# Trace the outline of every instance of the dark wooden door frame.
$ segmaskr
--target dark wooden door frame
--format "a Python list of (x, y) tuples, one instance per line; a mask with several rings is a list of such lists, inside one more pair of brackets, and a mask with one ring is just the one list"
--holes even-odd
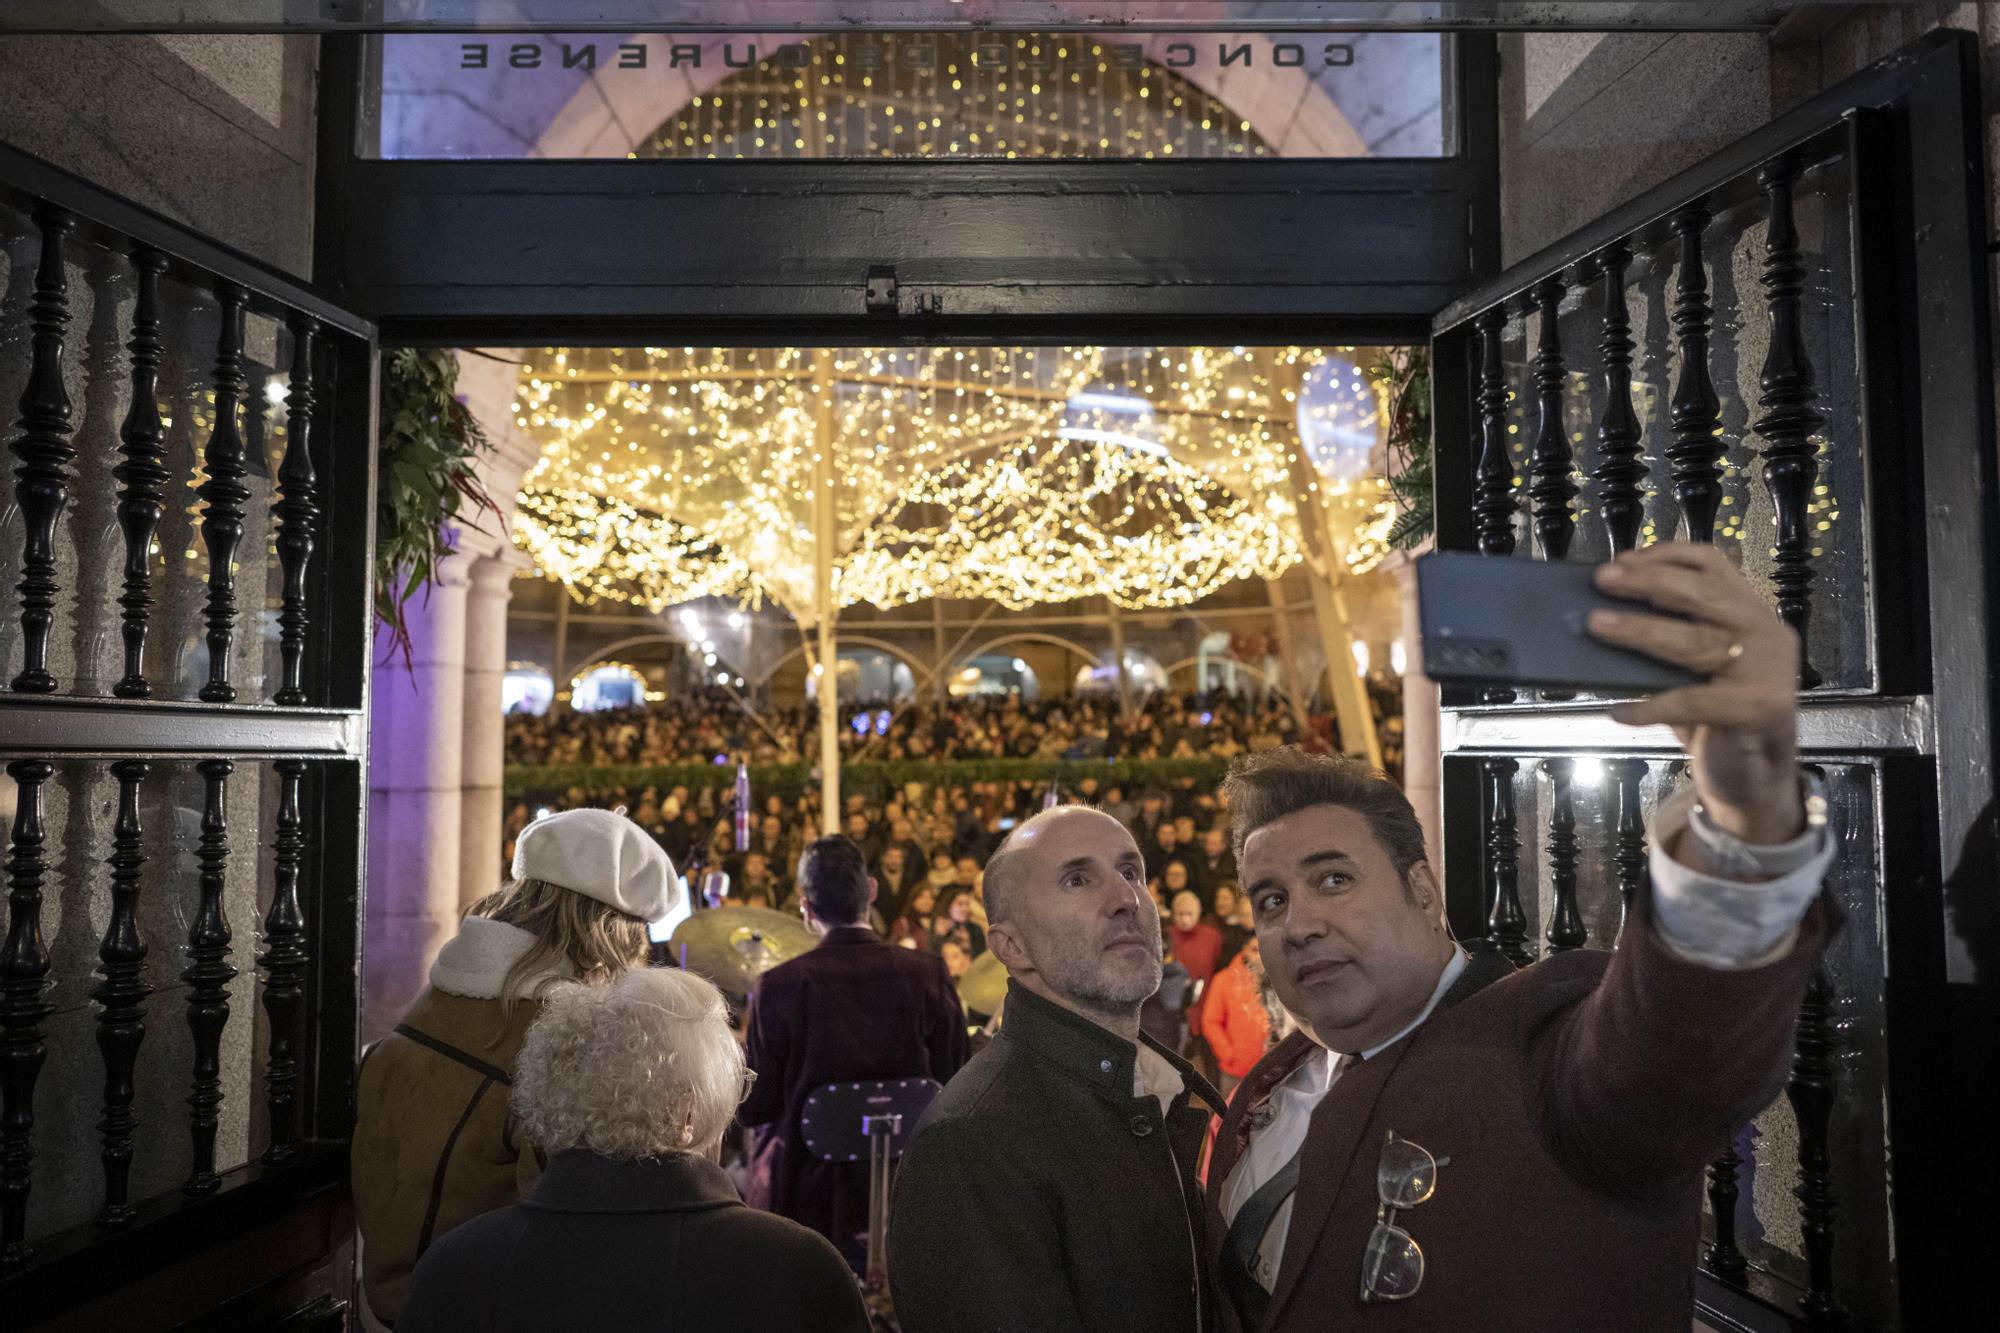
[[(1503, 409), (1479, 399), (1497, 364), (1498, 312), (1516, 312), (1542, 282), (1637, 236), (1657, 240), (1681, 206), (1698, 199), (1718, 211), (1751, 190), (1760, 167), (1796, 150), (1839, 142), (1854, 170), (1855, 342), (1865, 389), (1858, 428), (1868, 456), (1875, 691), (1810, 693), (1802, 702), (1801, 745), (1807, 757), (1875, 763), (1883, 775), (1879, 885), (1887, 951), (1883, 965), (1894, 1249), (1902, 1329), (1948, 1327), (1971, 1306), (2000, 1171), (1988, 1121), (1996, 1094), (1989, 1035), (2000, 1021), (2000, 849), (1994, 798), (2000, 763), (2000, 643), (2000, 458), (1996, 458), (1980, 51), (1971, 33), (1937, 31), (1508, 269), (1439, 314), (1435, 331), (1438, 544), (1467, 551), (1481, 546), (1474, 469), (1482, 423)], [(1463, 937), (1483, 935), (1512, 856), (1512, 817), (1482, 798), (1479, 760), (1505, 765), (1581, 749), (1639, 753), (1597, 704), (1482, 703), (1471, 690), (1446, 690), (1445, 883), (1452, 924)], [(1701, 1273), (1698, 1286), (1702, 1314), (1722, 1329), (1763, 1330), (1798, 1324), (1798, 1315)]]
[[(739, 345), (1090, 342), (1384, 341), (1422, 338), (1436, 309), (1498, 267), (1497, 50), (1491, 35), (1456, 35), (1449, 97), (1458, 153), (1440, 159), (1196, 161), (386, 161), (358, 156), (355, 131), (368, 49), (359, 35), (323, 39), (315, 280), (378, 320), (385, 341), (467, 345), (645, 343), (671, 328), (674, 339)], [(894, 310), (868, 310), (870, 270), (894, 274)]]
[[(373, 450), (355, 446), (376, 434), (376, 331), (371, 322), (287, 274), (41, 160), (0, 144), (0, 202), (35, 218), (45, 255), (52, 231), (61, 234), (71, 264), (146, 265), (176, 286), (159, 303), (164, 317), (195, 291), (217, 300), (228, 290), (242, 312), (311, 329), (312, 352), (289, 366), (314, 386), (310, 400), (286, 398), (295, 440), (306, 439), (316, 478), (282, 478), (287, 498), (318, 505), (304, 522), (315, 542), (303, 565), (299, 703), (244, 689), (230, 702), (72, 695), (68, 679), (46, 694), (0, 689), (0, 763), (23, 759), (62, 764), (143, 760), (152, 771), (133, 780), (157, 785), (197, 761), (223, 757), (242, 768), (296, 762), (303, 842), (293, 863), (306, 958), (297, 981), (293, 1138), (259, 1159), (220, 1172), (201, 1188), (130, 1200), (131, 1212), (113, 1225), (84, 1224), (34, 1240), (24, 1258), (0, 1272), (0, 1322), (8, 1326), (175, 1328), (231, 1301), (267, 1324), (298, 1304), (299, 1284), (317, 1281), (345, 1245), (347, 1153), (358, 1047), (366, 789), (367, 714), (372, 640)], [(100, 1104), (58, 1105), (52, 1076), (24, 1080), (39, 1116), (96, 1116)], [(185, 1021), (182, 997), (163, 990), (140, 1001), (149, 1036)], [(9, 976), (10, 991), (27, 999), (8, 1018), (31, 1034), (18, 1045), (47, 1044), (31, 1015), (36, 992)], [(145, 827), (125, 852), (156, 865), (171, 852), (159, 828)], [(81, 329), (32, 354), (44, 366), (88, 353)], [(265, 540), (282, 507), (239, 512), (250, 540)], [(100, 478), (106, 459), (80, 456), (56, 469), (68, 478), (71, 504), (84, 467)], [(183, 630), (150, 601), (157, 685), (159, 645)], [(99, 1061), (87, 1042), (50, 1050), (48, 1059)], [(119, 602), (62, 610), (61, 618), (91, 613), (117, 623)], [(73, 994), (95, 978), (65, 970), (50, 978)], [(155, 955), (177, 955), (183, 938), (145, 939)], [(17, 896), (9, 879), (10, 924), (37, 908)], [(245, 583), (237, 609), (262, 608), (264, 592)], [(191, 346), (182, 350), (207, 375), (215, 350)], [(239, 837), (216, 865), (257, 853)], [(228, 1021), (253, 1024), (262, 992)], [(9, 402), (0, 406), (11, 437), (24, 436)], [(122, 554), (117, 541), (94, 554), (116, 568)], [(84, 426), (87, 407), (79, 403), (66, 433)], [(260, 992), (267, 981), (268, 952), (254, 975)], [(18, 614), (10, 588), (6, 615)]]

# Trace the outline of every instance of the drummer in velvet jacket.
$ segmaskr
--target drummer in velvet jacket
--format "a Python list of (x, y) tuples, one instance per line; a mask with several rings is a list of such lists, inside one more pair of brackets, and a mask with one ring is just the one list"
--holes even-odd
[(800, 1118), (808, 1096), (831, 1082), (928, 1077), (943, 1084), (965, 1063), (969, 1049), (964, 1014), (942, 959), (930, 954), (891, 946), (868, 923), (876, 888), (857, 844), (833, 835), (810, 843), (799, 859), (800, 911), (808, 926), (823, 937), (814, 949), (764, 973), (751, 997), (746, 1020), (747, 1059), (758, 1078), (738, 1117), (748, 1127), (768, 1126), (752, 1174), (750, 1201), (811, 1228), (835, 1243), (858, 1269), (863, 1262), (868, 1221), (868, 1163), (821, 1162), (806, 1145)]

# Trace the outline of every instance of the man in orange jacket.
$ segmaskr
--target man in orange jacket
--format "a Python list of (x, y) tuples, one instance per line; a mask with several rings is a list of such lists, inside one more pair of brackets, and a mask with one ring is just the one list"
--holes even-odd
[(1216, 973), (1202, 1002), (1199, 1018), (1200, 1031), (1215, 1055), (1223, 1076), (1222, 1090), (1227, 1096), (1265, 1053), (1270, 1039), (1270, 1018), (1261, 994), (1263, 974), (1258, 941), (1252, 936), (1228, 966)]

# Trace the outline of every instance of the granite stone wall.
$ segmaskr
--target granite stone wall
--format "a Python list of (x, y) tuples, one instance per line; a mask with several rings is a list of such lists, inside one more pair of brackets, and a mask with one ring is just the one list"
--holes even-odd
[[(1980, 35), (1988, 113), (2000, 112), (2000, 6), (1924, 2), (1908, 4), (1850, 6), (1854, 13), (1828, 31), (1807, 37), (1753, 33), (1512, 33), (1500, 38), (1499, 112), (1503, 262), (1509, 265), (1560, 239), (1609, 208), (1673, 175), (1794, 106), (1939, 27), (1960, 28)], [(2000, 179), (2000, 135), (1989, 122), (1989, 185)], [(2000, 192), (1990, 204), (2000, 211)]]
[(318, 39), (312, 36), (0, 37), (0, 142), (27, 151), (294, 274), (306, 276), (310, 270)]

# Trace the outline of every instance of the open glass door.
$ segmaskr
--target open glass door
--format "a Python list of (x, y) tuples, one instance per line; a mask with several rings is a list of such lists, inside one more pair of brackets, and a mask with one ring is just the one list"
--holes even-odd
[(313, 1327), (345, 1306), (343, 1205), (356, 1047), (372, 545), (376, 341), (373, 323), (271, 269), (25, 155), (0, 147), (0, 390), (13, 469), (0, 515), (0, 758), (8, 926), (0, 968), (0, 1299), (9, 1327), (171, 1327), (218, 1308), (252, 1326)]
[[(1805, 641), (1801, 745), (1825, 781), (1841, 847), (1828, 884), (1848, 917), (1801, 1012), (1789, 1085), (1709, 1168), (1698, 1289), (1703, 1318), (1727, 1329), (1941, 1327), (1950, 1270), (1971, 1256), (1939, 1239), (1968, 1194), (1962, 1175), (1991, 1149), (1952, 1131), (1960, 1059), (1936, 1034), (1963, 1005), (1989, 1005), (1996, 982), (1979, 912), (1975, 847), (1992, 845), (1993, 450), (1974, 46), (1940, 32), (1591, 224), (1449, 308), (1435, 322), (1438, 545), (1499, 558), (1598, 561), (1637, 544), (1679, 538), (1714, 542), (1742, 561)], [(1450, 914), (1460, 936), (1485, 935), (1522, 963), (1555, 949), (1611, 947), (1645, 874), (1645, 821), (1683, 777), (1674, 737), (1610, 724), (1605, 698), (1458, 690), (1444, 696), (1444, 840)]]

